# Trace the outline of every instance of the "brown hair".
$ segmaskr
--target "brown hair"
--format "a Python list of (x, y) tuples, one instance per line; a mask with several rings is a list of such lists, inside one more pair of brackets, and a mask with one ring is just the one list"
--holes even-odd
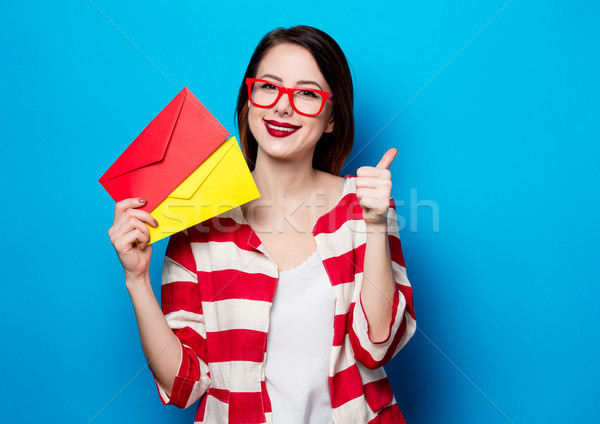
[(249, 167), (253, 171), (256, 159), (258, 145), (249, 128), (248, 121), (248, 92), (245, 83), (246, 78), (254, 78), (261, 60), (270, 48), (280, 44), (291, 43), (304, 47), (313, 55), (320, 70), (332, 91), (334, 100), (333, 107), (334, 127), (332, 133), (324, 133), (317, 143), (313, 158), (313, 168), (338, 175), (343, 164), (352, 149), (354, 134), (353, 99), (353, 85), (350, 70), (345, 55), (337, 43), (326, 33), (318, 29), (307, 26), (296, 26), (288, 29), (280, 28), (271, 31), (265, 35), (256, 48), (250, 60), (239, 91), (236, 112), (241, 145)]

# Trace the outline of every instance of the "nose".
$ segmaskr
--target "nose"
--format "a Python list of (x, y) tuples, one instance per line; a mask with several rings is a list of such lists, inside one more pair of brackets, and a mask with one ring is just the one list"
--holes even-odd
[(293, 113), (293, 109), (291, 105), (291, 92), (286, 92), (288, 93), (284, 93), (274, 107), (274, 112), (279, 114), (283, 116), (287, 115), (288, 116)]

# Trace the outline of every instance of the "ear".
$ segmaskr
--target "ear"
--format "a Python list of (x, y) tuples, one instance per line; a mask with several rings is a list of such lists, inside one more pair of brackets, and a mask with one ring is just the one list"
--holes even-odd
[(334, 127), (334, 120), (333, 113), (327, 125), (324, 130), (324, 133), (330, 133), (333, 131)]

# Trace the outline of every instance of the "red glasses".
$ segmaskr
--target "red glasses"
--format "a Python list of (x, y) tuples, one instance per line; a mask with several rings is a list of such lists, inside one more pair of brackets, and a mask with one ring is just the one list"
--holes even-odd
[(287, 88), (269, 81), (255, 78), (246, 78), (246, 83), (248, 87), (248, 96), (251, 103), (255, 106), (263, 108), (269, 108), (274, 106), (284, 94), (287, 94), (291, 105), (294, 111), (304, 116), (313, 117), (320, 114), (327, 100), (332, 100), (333, 94), (320, 90), (305, 88)]

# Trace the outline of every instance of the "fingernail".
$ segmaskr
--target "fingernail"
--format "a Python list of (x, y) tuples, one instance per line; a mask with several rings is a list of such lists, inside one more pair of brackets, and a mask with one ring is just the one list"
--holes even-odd
[(139, 199), (139, 202), (141, 203), (145, 203), (148, 201), (145, 199)]
[(158, 222), (155, 218), (154, 222), (154, 226), (158, 226)]

